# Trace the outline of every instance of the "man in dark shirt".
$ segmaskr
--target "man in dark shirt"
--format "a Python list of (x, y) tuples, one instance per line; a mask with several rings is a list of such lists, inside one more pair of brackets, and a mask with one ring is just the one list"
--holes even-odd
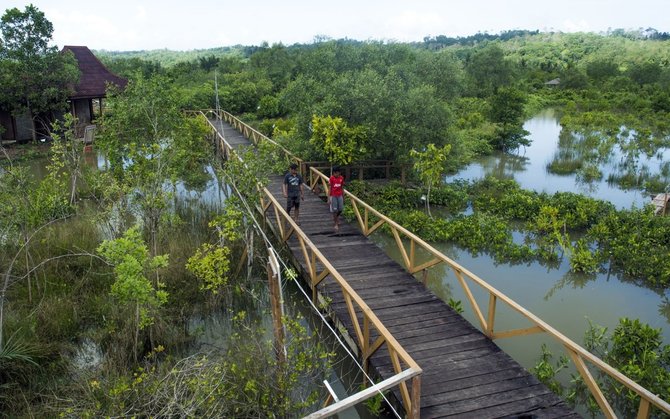
[(301, 176), (297, 171), (297, 164), (294, 163), (290, 165), (290, 171), (285, 176), (282, 188), (283, 196), (287, 198), (286, 210), (289, 215), (293, 207), (295, 207), (295, 214), (294, 219), (297, 224), (300, 225), (299, 218), (299, 213), (300, 201), (304, 199), (303, 184), (303, 180)]

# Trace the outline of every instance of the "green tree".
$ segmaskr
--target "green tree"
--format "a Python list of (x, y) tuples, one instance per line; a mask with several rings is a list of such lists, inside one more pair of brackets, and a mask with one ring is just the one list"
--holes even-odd
[(475, 50), (466, 62), (465, 69), (468, 76), (471, 89), (474, 93), (482, 97), (488, 96), (495, 93), (500, 88), (507, 85), (511, 82), (513, 74), (511, 63), (505, 59), (505, 55), (503, 49), (496, 43), (488, 43), (485, 46)]
[(243, 223), (243, 213), (231, 205), (226, 205), (224, 213), (210, 222), (209, 226), (215, 229), (217, 234), (217, 240), (215, 244), (205, 243), (198, 248), (195, 254), (189, 258), (186, 267), (197, 277), (203, 281), (202, 289), (210, 292), (215, 295), (225, 290), (228, 284), (231, 264), (232, 246), (241, 239), (240, 228)]
[(323, 153), (332, 164), (343, 165), (351, 163), (355, 157), (359, 157), (365, 154), (364, 144), (365, 140), (365, 130), (361, 127), (350, 127), (341, 117), (331, 117), (330, 115), (322, 117), (313, 114), (312, 123), (312, 136), (309, 142), (316, 148), (322, 150)]
[(84, 146), (82, 142), (76, 140), (74, 132), (77, 120), (70, 113), (66, 113), (62, 121), (58, 121), (52, 125), (52, 129), (51, 136), (53, 140), (51, 151), (53, 158), (57, 159), (66, 171), (65, 175), (69, 175), (70, 179), (70, 195), (69, 202), (71, 206), (75, 203), (77, 184), (82, 175), (82, 164), (81, 164)]
[(115, 177), (125, 186), (124, 190), (132, 191), (131, 201), (139, 210), (143, 220), (143, 227), (153, 255), (157, 255), (162, 222), (169, 222), (168, 211), (170, 199), (173, 195), (177, 180), (187, 180), (204, 172), (204, 165), (208, 160), (206, 137), (208, 130), (207, 123), (198, 117), (193, 117), (182, 112), (180, 91), (161, 75), (148, 80), (140, 77), (130, 82), (124, 92), (114, 92), (108, 99), (109, 106), (113, 111), (102, 117), (101, 133), (98, 137), (98, 145), (106, 154)]
[[(134, 330), (133, 351), (134, 360), (137, 361), (140, 331), (153, 324), (157, 310), (167, 302), (168, 294), (164, 289), (164, 285), (158, 280), (155, 287), (147, 277), (149, 273), (154, 273), (168, 265), (168, 255), (150, 257), (148, 249), (142, 238), (138, 228), (131, 228), (120, 238), (113, 240), (106, 240), (98, 247), (98, 252), (113, 266), (116, 279), (111, 288), (111, 295), (122, 305), (122, 312), (121, 319), (128, 319), (123, 313), (132, 312), (130, 324)], [(121, 329), (128, 325), (121, 324)]]
[(38, 129), (48, 133), (48, 126), (36, 127), (35, 121), (42, 113), (52, 118), (55, 113), (65, 110), (70, 87), (75, 84), (79, 76), (76, 61), (71, 53), (61, 54), (55, 47), (49, 46), (53, 30), (53, 26), (39, 9), (32, 5), (27, 5), (23, 12), (16, 8), (6, 10), (0, 21), (0, 90), (0, 105), (10, 110), (16, 115), (28, 113), (33, 124), (33, 140)]
[(414, 164), (414, 168), (422, 182), (427, 188), (426, 204), (430, 216), (430, 201), (431, 189), (435, 186), (440, 185), (443, 181), (443, 177), (446, 170), (447, 159), (451, 149), (451, 145), (446, 145), (440, 148), (431, 143), (427, 145), (426, 149), (422, 151), (411, 150), (410, 155), (415, 160)]
[(526, 136), (530, 133), (522, 128), (524, 113), (525, 95), (519, 90), (512, 88), (501, 88), (490, 98), (490, 118), (497, 126), (497, 137), (494, 146), (503, 151), (507, 151), (530, 145), (530, 141)]

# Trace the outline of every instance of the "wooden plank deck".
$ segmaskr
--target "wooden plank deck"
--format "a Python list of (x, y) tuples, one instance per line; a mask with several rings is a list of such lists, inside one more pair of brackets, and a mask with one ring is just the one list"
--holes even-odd
[[(402, 346), (424, 370), (421, 376), (421, 418), (451, 417), (495, 418), (499, 417), (530, 418), (576, 418), (580, 417), (563, 401), (466, 320), (438, 298), (360, 232), (356, 226), (343, 222), (338, 233), (334, 233), (328, 206), (319, 196), (306, 192), (300, 210), (301, 228), (338, 271), (365, 301)], [(330, 301), (329, 307), (353, 337), (355, 335), (338, 285), (329, 276), (319, 286), (319, 292)], [(382, 350), (371, 358), (371, 366), (384, 379), (394, 375), (393, 367)], [(246, 144), (243, 136), (224, 122), (221, 132), (231, 145)], [(273, 177), (268, 188), (279, 202), (285, 202), (281, 192), (282, 177)], [(296, 261), (302, 264), (303, 257), (296, 240), (291, 238), (288, 243)]]
[(670, 198), (670, 193), (664, 193), (658, 194), (652, 199), (652, 202), (655, 207), (655, 215), (665, 215), (668, 205)]

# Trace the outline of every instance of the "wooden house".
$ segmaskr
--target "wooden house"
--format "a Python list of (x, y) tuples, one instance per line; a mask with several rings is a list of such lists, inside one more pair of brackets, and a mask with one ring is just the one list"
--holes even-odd
[(559, 86), (561, 82), (560, 78), (557, 78), (553, 79), (544, 83), (547, 86), (554, 87)]
[[(127, 80), (110, 72), (87, 46), (64, 46), (61, 52), (70, 51), (74, 54), (79, 67), (80, 75), (78, 83), (73, 87), (68, 97), (69, 111), (78, 119), (77, 136), (82, 137), (86, 126), (91, 124), (97, 116), (102, 114), (104, 107), (103, 100), (106, 96), (107, 84), (114, 84), (123, 89), (128, 84)], [(6, 111), (0, 111), (0, 124), (4, 129), (2, 136), (2, 142), (26, 141), (33, 138), (33, 124), (28, 115), (20, 116), (15, 116)]]
[(80, 125), (83, 126), (91, 124), (95, 119), (95, 117), (101, 115), (104, 109), (103, 99), (106, 97), (107, 84), (113, 84), (123, 89), (129, 81), (110, 72), (94, 54), (85, 46), (64, 46), (62, 51), (71, 51), (77, 60), (80, 73), (79, 83), (74, 87), (74, 91), (69, 95), (70, 108), (70, 112), (77, 118)]

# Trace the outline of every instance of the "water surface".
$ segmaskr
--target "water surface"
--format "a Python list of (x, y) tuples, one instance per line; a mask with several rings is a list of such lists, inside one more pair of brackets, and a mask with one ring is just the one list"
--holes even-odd
[[(585, 179), (577, 174), (560, 175), (550, 172), (547, 167), (552, 161), (562, 159), (579, 159), (575, 144), (581, 138), (581, 134), (565, 132), (559, 123), (555, 111), (548, 109), (528, 120), (524, 125), (532, 142), (529, 147), (523, 147), (513, 154), (496, 152), (491, 155), (481, 157), (456, 174), (448, 177), (447, 181), (458, 179), (479, 179), (487, 175), (492, 175), (502, 179), (514, 179), (525, 189), (551, 193), (562, 191), (581, 193), (594, 198), (610, 201), (619, 208), (641, 207), (651, 201), (651, 194), (638, 189), (626, 189), (607, 181), (610, 175), (618, 176), (631, 166), (623, 167), (627, 156), (618, 146), (614, 146), (609, 154), (591, 158), (598, 160), (598, 167), (602, 173), (602, 177), (598, 179)], [(670, 160), (670, 152), (666, 149), (662, 149), (659, 156), (655, 155), (648, 157), (643, 154), (637, 157), (635, 170), (639, 172), (643, 171), (650, 174), (662, 173), (663, 163)], [(670, 184), (670, 178), (662, 176), (665, 185)]]

